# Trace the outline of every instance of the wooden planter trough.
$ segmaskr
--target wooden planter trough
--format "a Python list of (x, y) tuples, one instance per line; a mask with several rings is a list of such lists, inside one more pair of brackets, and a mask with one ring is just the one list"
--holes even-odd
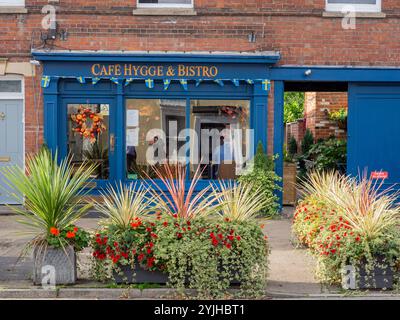
[(294, 205), (296, 204), (297, 196), (296, 188), (297, 168), (295, 163), (284, 162), (283, 184), (283, 205)]

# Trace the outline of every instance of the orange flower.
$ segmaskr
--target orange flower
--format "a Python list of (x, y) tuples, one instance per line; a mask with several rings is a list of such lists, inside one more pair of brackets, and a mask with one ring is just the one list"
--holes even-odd
[(68, 232), (67, 232), (66, 236), (69, 240), (70, 239), (75, 237), (75, 233), (70, 231)]
[(73, 232), (76, 233), (78, 231), (78, 227), (74, 227)]
[(52, 235), (59, 236), (60, 232), (59, 229), (55, 228), (56, 227), (51, 227), (50, 230), (50, 232)]

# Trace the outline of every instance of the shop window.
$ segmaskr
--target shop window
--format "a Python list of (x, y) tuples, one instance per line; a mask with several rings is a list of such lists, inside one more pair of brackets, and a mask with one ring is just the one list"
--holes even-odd
[(25, 5), (25, 0), (0, 0), (0, 6), (5, 7), (24, 7)]
[(187, 139), (185, 135), (186, 121), (186, 100), (174, 99), (127, 99), (126, 104), (126, 173), (128, 179), (145, 179), (149, 176), (155, 178), (152, 167), (161, 165), (167, 161), (171, 162), (175, 161), (186, 162), (186, 153), (178, 152), (184, 148)]
[(191, 163), (190, 165), (192, 178), (199, 165), (201, 166), (203, 179), (235, 179), (240, 175), (245, 166), (247, 156), (252, 146), (252, 134), (250, 130), (250, 102), (246, 100), (191, 100), (191, 128), (196, 135), (197, 140), (191, 139), (190, 149), (191, 151)]
[(192, 8), (193, 6), (193, 0), (138, 0), (137, 5), (138, 3), (138, 7), (143, 8), (150, 8), (154, 7), (167, 8)]
[(72, 164), (77, 167), (85, 161), (96, 164), (97, 168), (92, 178), (97, 179), (108, 179), (109, 175), (109, 104), (67, 104), (68, 122), (68, 131), (67, 135), (68, 147), (68, 151), (72, 159)]
[(349, 6), (353, 6), (355, 11), (360, 12), (380, 12), (381, 10), (381, 0), (326, 0), (326, 10), (329, 11), (340, 11), (344, 10), (348, 11)]

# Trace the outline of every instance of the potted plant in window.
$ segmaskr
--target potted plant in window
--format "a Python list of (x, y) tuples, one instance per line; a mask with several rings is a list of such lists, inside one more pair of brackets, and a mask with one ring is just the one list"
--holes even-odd
[[(82, 250), (88, 243), (89, 238), (88, 233), (75, 225), (76, 221), (88, 211), (92, 204), (83, 203), (83, 198), (89, 190), (84, 188), (96, 166), (83, 164), (78, 169), (73, 169), (69, 157), (57, 164), (57, 153), (53, 156), (49, 150), (42, 148), (36, 156), (28, 156), (25, 170), (17, 166), (5, 167), (2, 171), (6, 182), (13, 192), (12, 196), (19, 198), (18, 194), (24, 194), (24, 208), (12, 207), (10, 208), (23, 217), (19, 221), (27, 227), (27, 233), (33, 235), (33, 239), (26, 245), (22, 254), (32, 251), (34, 267), (33, 274), (33, 282), (39, 285), (42, 281), (42, 271), (46, 272), (54, 270), (55, 284), (71, 284), (75, 282), (77, 277), (76, 264), (76, 252)], [(44, 271), (43, 267), (50, 267)]]

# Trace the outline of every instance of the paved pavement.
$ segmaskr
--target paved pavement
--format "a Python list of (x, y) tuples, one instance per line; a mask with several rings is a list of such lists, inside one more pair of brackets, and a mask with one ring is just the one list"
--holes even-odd
[[(315, 263), (305, 250), (294, 248), (291, 243), (290, 218), (281, 218), (283, 219), (265, 221), (265, 231), (269, 238), (271, 249), (269, 260), (269, 278), (266, 295), (281, 298), (321, 298), (325, 297), (340, 298), (341, 296), (334, 294), (339, 291), (333, 287), (325, 288), (316, 281), (313, 274)], [(18, 217), (14, 215), (0, 215), (0, 293), (11, 289), (10, 294), (15, 295), (27, 293), (26, 289), (31, 289), (30, 294), (36, 296), (38, 292), (32, 284), (31, 279), (32, 262), (29, 257), (18, 262), (18, 257), (26, 241), (30, 239), (29, 235), (21, 234), (23, 227), (16, 221)], [(96, 295), (96, 288), (104, 287), (104, 285), (91, 281), (85, 268), (85, 262), (90, 256), (90, 251), (86, 250), (78, 255), (82, 265), (78, 272), (79, 282), (75, 287), (77, 296), (91, 297)], [(95, 218), (86, 218), (79, 221), (78, 225), (93, 230), (97, 227), (99, 219)], [(67, 297), (73, 297), (73, 288), (66, 288), (57, 294)], [(156, 295), (157, 288), (150, 292), (147, 288), (144, 294), (142, 291), (140, 297)], [(98, 295), (102, 297), (107, 297), (107, 293), (99, 290)], [(119, 293), (110, 291), (111, 298)], [(56, 293), (42, 293), (38, 295), (51, 295)], [(131, 294), (136, 297), (138, 293), (133, 290)], [(290, 215), (291, 209), (286, 209), (286, 214)]]

